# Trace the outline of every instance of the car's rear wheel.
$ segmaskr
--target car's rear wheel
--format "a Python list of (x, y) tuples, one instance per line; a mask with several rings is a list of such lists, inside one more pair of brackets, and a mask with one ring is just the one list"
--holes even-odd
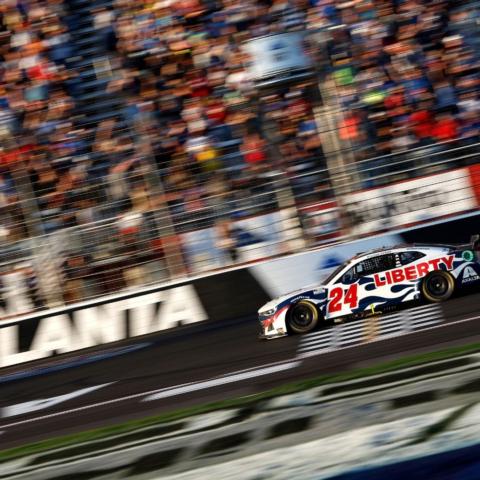
[(311, 331), (318, 325), (319, 319), (319, 313), (316, 306), (310, 302), (302, 300), (291, 307), (288, 316), (288, 325), (291, 330), (296, 333), (306, 333)]
[(422, 283), (421, 290), (424, 298), (431, 302), (441, 302), (450, 298), (454, 291), (455, 283), (453, 277), (448, 272), (441, 270), (432, 272), (425, 277)]

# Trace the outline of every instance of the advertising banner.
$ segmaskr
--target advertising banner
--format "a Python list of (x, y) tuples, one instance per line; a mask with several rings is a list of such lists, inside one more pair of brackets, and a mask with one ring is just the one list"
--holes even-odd
[(185, 233), (181, 235), (182, 243), (190, 273), (198, 273), (238, 263), (242, 263), (278, 255), (284, 252), (284, 243), (290, 239), (286, 237), (288, 233), (285, 223), (288, 219), (280, 211), (262, 215), (232, 221), (221, 222), (215, 227)]
[(331, 242), (335, 239), (341, 236), (341, 220), (340, 209), (335, 201), (327, 201), (304, 206), (299, 208), (299, 213), (302, 223), (304, 232), (311, 244), (318, 245), (324, 243)]
[(383, 187), (369, 189), (346, 195), (344, 205), (352, 227), (351, 233), (356, 235), (382, 231), (426, 221), (455, 213), (465, 212), (476, 208), (477, 204), (468, 169), (461, 169), (400, 182)]
[(225, 322), (249, 315), (269, 299), (268, 295), (247, 268), (211, 275), (200, 276), (189, 281), (172, 285), (155, 287), (122, 294), (117, 294), (60, 308), (45, 310), (32, 314), (6, 319), (0, 323), (0, 368), (105, 344), (109, 344), (123, 340), (201, 322)]
[(289, 32), (256, 38), (245, 43), (244, 47), (250, 56), (250, 62), (249, 69), (252, 76), (255, 80), (259, 80), (281, 74), (287, 71), (304, 70), (310, 68), (311, 62), (304, 49), (304, 32)]
[(186, 323), (194, 323), (208, 318), (192, 285), (184, 285), (178, 287), (105, 303), (91, 303), (79, 308), (70, 308), (39, 314), (23, 321), (0, 324), (0, 367), (7, 366), (43, 358), (54, 354), (65, 353), (101, 344), (109, 343), (174, 327)]

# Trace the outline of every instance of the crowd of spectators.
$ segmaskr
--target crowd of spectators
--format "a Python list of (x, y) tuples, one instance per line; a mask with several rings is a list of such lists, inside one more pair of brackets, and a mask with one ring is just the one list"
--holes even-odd
[(62, 19), (66, 14), (63, 2), (54, 0), (47, 2), (33, 0), (24, 2), (7, 0), (0, 4), (0, 210), (2, 217), (0, 224), (0, 238), (10, 237), (14, 239), (33, 232), (23, 214), (22, 203), (38, 200), (40, 209), (53, 208), (58, 196), (68, 189), (65, 180), (71, 165), (69, 158), (74, 152), (72, 125), (69, 120), (73, 107), (71, 87), (74, 73), (69, 71), (68, 62), (72, 55), (72, 47), (69, 41), (69, 33)]
[[(322, 141), (315, 112), (317, 82), (334, 86), (333, 98), (343, 112), (335, 120), (341, 147), (353, 150), (356, 161), (453, 140), (475, 143), (479, 140), (479, 11), (474, 2), (404, 0), (356, 0), (341, 2), (330, 0), (117, 0), (90, 8), (93, 26), (104, 47), (103, 58), (110, 65), (105, 95), (122, 99), (119, 115), (80, 125), (75, 120), (78, 85), (83, 79), (75, 62), (76, 48), (68, 30), (76, 27), (63, 0), (5, 0), (0, 7), (0, 207), (4, 214), (0, 234), (10, 239), (109, 218), (135, 225), (136, 214), (167, 205), (174, 222), (212, 214), (222, 217), (257, 213), (262, 205), (274, 205), (273, 189), (286, 173), (299, 203), (331, 196)], [(261, 91), (256, 87), (241, 43), (258, 36), (300, 30), (313, 34), (307, 51), (317, 65), (317, 77), (292, 84), (279, 83)], [(21, 217), (29, 210), (28, 221)]]
[[(174, 221), (191, 213), (198, 219), (213, 208), (218, 216), (233, 210), (233, 215), (258, 213), (258, 205), (270, 204), (274, 201), (268, 196), (279, 173), (286, 172), (291, 176), (320, 169), (325, 165), (319, 137), (314, 121), (311, 97), (308, 92), (316, 82), (277, 86), (266, 92), (256, 89), (247, 66), (248, 59), (241, 47), (243, 41), (259, 35), (305, 28), (307, 4), (290, 5), (286, 2), (248, 2), (241, 5), (237, 2), (166, 1), (142, 3), (122, 0), (115, 3), (115, 21), (113, 27), (117, 41), (114, 55), (119, 61), (119, 75), (109, 86), (110, 91), (127, 93), (130, 101), (127, 111), (131, 123), (139, 123), (149, 132), (157, 167)], [(326, 189), (323, 175), (311, 175), (293, 184), (295, 194), (303, 199), (322, 193)]]
[[(439, 147), (431, 146), (440, 142), (452, 142), (458, 140), (463, 144), (473, 144), (479, 141), (480, 84), (478, 47), (480, 43), (479, 10), (476, 2), (430, 1), (407, 0), (403, 1), (374, 1), (356, 2), (356, 7), (337, 10), (338, 26), (328, 44), (328, 52), (339, 101), (345, 113), (339, 124), (339, 131), (342, 141), (354, 148), (358, 159), (374, 157), (419, 147), (431, 147), (430, 152), (438, 152)], [(456, 144), (446, 144), (450, 148)]]

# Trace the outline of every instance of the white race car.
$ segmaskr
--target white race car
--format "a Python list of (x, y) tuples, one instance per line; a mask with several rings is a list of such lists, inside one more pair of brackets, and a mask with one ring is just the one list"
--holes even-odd
[(447, 300), (457, 289), (478, 284), (480, 280), (480, 236), (475, 235), (469, 245), (414, 245), (380, 249), (360, 254), (339, 266), (321, 285), (302, 289), (274, 299), (263, 306), (258, 311), (261, 328), (261, 338), (273, 338), (283, 336), (289, 333), (307, 333), (320, 326), (327, 326), (346, 317), (363, 317), (369, 313), (374, 314), (390, 311), (408, 302), (422, 300), (430, 302), (439, 302)]

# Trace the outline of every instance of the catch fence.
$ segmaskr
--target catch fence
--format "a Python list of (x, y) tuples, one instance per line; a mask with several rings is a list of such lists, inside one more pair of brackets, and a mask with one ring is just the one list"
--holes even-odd
[[(147, 189), (151, 171), (147, 168), (133, 174), (135, 178), (126, 175), (102, 187), (115, 190), (115, 181), (126, 182), (133, 201), (118, 210), (114, 197), (107, 195), (97, 208), (112, 209), (106, 219), (95, 220), (93, 205), (88, 212), (76, 211), (77, 224), (30, 237), (4, 242), (0, 247), (0, 317), (7, 318), (32, 311), (58, 306), (151, 284), (157, 284), (329, 244), (478, 209), (480, 198), (479, 143), (451, 142), (431, 145), (344, 165), (343, 173), (321, 169), (293, 176), (281, 171), (264, 172), (235, 191), (217, 191), (208, 195), (193, 189), (180, 192), (166, 189)], [(330, 187), (304, 194), (333, 175), (340, 176), (347, 190), (337, 197)]]

